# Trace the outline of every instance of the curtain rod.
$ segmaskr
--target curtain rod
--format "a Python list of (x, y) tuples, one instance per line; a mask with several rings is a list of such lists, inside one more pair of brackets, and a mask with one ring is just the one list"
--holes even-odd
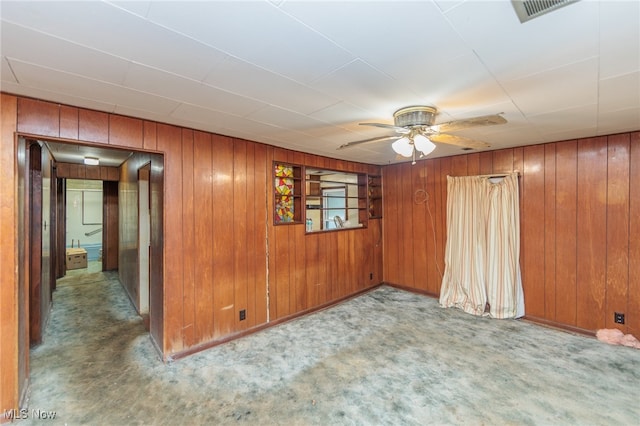
[(491, 178), (492, 177), (505, 177), (515, 173), (519, 178), (520, 176), (520, 172), (518, 171), (512, 171), (514, 172), (504, 173), (491, 174), (479, 175), (476, 176), (480, 177), (487, 177)]
[(516, 171), (511, 172), (507, 173), (502, 173), (488, 174), (478, 175), (458, 176), (451, 176), (454, 177), (472, 177), (470, 176), (477, 177), (481, 177), (492, 178), (505, 177), (511, 174), (515, 173), (519, 177), (521, 176), (520, 172), (516, 170)]

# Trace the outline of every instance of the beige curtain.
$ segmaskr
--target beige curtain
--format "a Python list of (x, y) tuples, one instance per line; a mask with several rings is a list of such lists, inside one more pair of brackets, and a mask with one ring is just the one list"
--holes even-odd
[(447, 214), (447, 241), (445, 251), (445, 268), (440, 295), (440, 304), (444, 307), (456, 307), (473, 315), (488, 315), (495, 318), (517, 318), (524, 315), (524, 301), (519, 262), (520, 239), (519, 218), (519, 202), (517, 174), (511, 174), (498, 181), (479, 176), (459, 177), (448, 177)]

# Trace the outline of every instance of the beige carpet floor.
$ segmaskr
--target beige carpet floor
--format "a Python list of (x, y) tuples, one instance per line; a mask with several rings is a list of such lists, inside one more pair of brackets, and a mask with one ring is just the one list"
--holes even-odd
[[(640, 425), (640, 350), (610, 346), (596, 340), (519, 321), (477, 318), (453, 309), (440, 309), (436, 300), (384, 286), (336, 306), (164, 365), (154, 350), (140, 318), (136, 315), (119, 283), (116, 272), (72, 273), (59, 282), (43, 344), (31, 351), (31, 377), (28, 416), (18, 424), (119, 425), (217, 425), (226, 424), (285, 425)], [(39, 412), (56, 416), (45, 423), (36, 417)]]

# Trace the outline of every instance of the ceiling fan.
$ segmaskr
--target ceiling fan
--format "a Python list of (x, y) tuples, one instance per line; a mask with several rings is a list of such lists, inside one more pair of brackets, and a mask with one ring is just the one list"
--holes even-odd
[(465, 137), (448, 134), (448, 132), (466, 129), (472, 127), (503, 124), (508, 121), (499, 114), (474, 117), (466, 119), (452, 121), (434, 125), (437, 109), (431, 106), (409, 106), (398, 110), (393, 114), (394, 125), (379, 123), (359, 123), (363, 125), (374, 126), (395, 130), (396, 135), (377, 137), (343, 144), (337, 149), (342, 149), (364, 144), (396, 139), (392, 144), (393, 151), (404, 157), (412, 157), (415, 164), (416, 150), (422, 158), (432, 152), (437, 146), (433, 142), (459, 146), (469, 149), (476, 149), (487, 148), (491, 145), (484, 142), (471, 139)]

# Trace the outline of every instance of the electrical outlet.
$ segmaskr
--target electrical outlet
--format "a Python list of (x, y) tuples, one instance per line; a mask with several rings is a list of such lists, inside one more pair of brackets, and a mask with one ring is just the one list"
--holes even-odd
[(246, 310), (244, 309), (239, 311), (239, 320), (242, 321), (246, 319)]
[(625, 324), (625, 314), (623, 313), (614, 312), (614, 322), (620, 324)]

